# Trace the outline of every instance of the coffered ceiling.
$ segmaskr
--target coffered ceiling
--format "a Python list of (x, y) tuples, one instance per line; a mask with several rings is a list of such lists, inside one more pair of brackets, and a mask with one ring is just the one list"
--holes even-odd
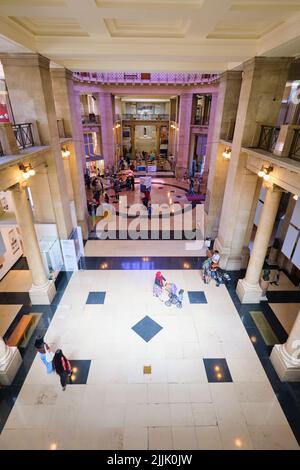
[(235, 67), (245, 60), (256, 55), (281, 56), (300, 56), (300, 0), (0, 0), (0, 52), (11, 52), (13, 47), (36, 51), (48, 57), (55, 63), (74, 70), (89, 71), (177, 71), (217, 73)]

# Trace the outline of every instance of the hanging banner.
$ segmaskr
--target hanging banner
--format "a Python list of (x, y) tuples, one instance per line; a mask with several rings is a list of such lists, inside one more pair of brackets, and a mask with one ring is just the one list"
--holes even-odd
[(7, 108), (6, 104), (0, 103), (0, 123), (5, 123), (10, 122)]

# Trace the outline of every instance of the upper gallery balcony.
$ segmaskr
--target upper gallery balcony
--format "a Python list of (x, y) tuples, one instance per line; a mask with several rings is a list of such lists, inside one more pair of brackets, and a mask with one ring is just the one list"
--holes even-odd
[(102, 123), (101, 122), (100, 116), (93, 113), (89, 113), (88, 115), (82, 115), (81, 117), (83, 126), (98, 126)]
[(128, 85), (132, 84), (143, 85), (151, 84), (156, 85), (202, 85), (212, 83), (219, 79), (219, 75), (215, 74), (185, 73), (160, 72), (150, 73), (135, 73), (113, 72), (109, 72), (105, 73), (101, 72), (73, 72), (74, 79), (80, 82), (101, 84), (102, 85)]
[(167, 114), (159, 114), (143, 113), (140, 113), (136, 114), (122, 114), (122, 120), (128, 120), (147, 121), (168, 121), (170, 116)]

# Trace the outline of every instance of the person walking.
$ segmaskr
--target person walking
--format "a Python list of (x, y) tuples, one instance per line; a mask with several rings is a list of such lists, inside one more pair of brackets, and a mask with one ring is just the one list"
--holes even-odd
[(53, 372), (53, 368), (52, 363), (53, 353), (51, 353), (49, 345), (45, 342), (43, 337), (42, 336), (38, 336), (35, 341), (34, 345), (37, 351), (42, 362), (45, 364), (48, 375), (49, 374)]
[(62, 386), (62, 390), (65, 391), (66, 387), (69, 378), (70, 376), (71, 378), (72, 372), (71, 366), (69, 361), (64, 355), (62, 351), (63, 350), (58, 349), (55, 353), (54, 357), (52, 362), (53, 368), (60, 377), (60, 381)]

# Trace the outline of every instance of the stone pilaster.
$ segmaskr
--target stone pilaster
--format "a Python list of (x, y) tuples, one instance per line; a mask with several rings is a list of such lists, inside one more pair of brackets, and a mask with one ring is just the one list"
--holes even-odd
[(176, 174), (180, 179), (184, 174), (184, 172), (188, 170), (189, 154), (190, 137), (191, 129), (191, 121), (193, 98), (193, 93), (184, 93), (180, 95), (179, 114), (179, 126), (177, 146)]
[(238, 107), (242, 78), (242, 73), (238, 72), (228, 71), (221, 75), (218, 91), (214, 119), (210, 120), (208, 140), (209, 164), (208, 168), (207, 199), (205, 206), (205, 234), (213, 239), (217, 236), (227, 175), (229, 163), (222, 155), (226, 147), (224, 144), (220, 144), (220, 138), (226, 139), (232, 137), (228, 135), (229, 129), (234, 124)]
[(71, 216), (68, 198), (64, 191), (66, 185), (60, 146), (50, 71), (50, 60), (38, 54), (32, 53), (26, 53), (22, 54), (16, 53), (12, 54), (0, 54), (0, 59), (3, 66), (5, 77), (14, 114), (17, 123), (36, 122), (39, 132), (41, 145), (49, 145), (50, 149), (46, 157), (48, 168), (48, 175), (57, 227), (60, 238), (67, 239), (72, 231), (72, 225)]
[(245, 180), (247, 157), (242, 151), (242, 147), (251, 147), (257, 132), (257, 122), (261, 123), (276, 124), (283, 94), (288, 75), (288, 70), (292, 59), (288, 58), (255, 57), (243, 64), (243, 77), (238, 108), (230, 162), (227, 177), (216, 245), (221, 252), (222, 266), (228, 269), (239, 269), (242, 265), (242, 253), (252, 207), (258, 176), (253, 174), (252, 181), (249, 174)]
[(71, 153), (69, 163), (69, 168), (73, 190), (73, 198), (75, 202), (76, 211), (78, 222), (82, 229), (83, 233), (83, 238), (88, 239), (88, 222), (87, 203), (84, 178), (84, 174), (82, 166), (82, 162), (85, 157), (83, 150), (83, 133), (82, 129), (81, 116), (78, 116), (78, 96), (75, 95), (73, 84), (73, 75), (71, 71), (64, 69), (53, 69), (51, 73), (56, 109), (59, 117), (64, 119), (65, 130), (67, 135), (72, 137), (72, 143), (70, 143)]
[(2, 122), (4, 123), (0, 123), (0, 140), (4, 156), (5, 155), (14, 155), (19, 154), (19, 148), (18, 148), (16, 139), (13, 131), (11, 123), (7, 122)]
[(114, 128), (113, 112), (112, 101), (112, 95), (107, 92), (101, 92), (98, 94), (99, 98), (99, 104), (101, 120), (101, 125), (102, 145), (103, 155), (106, 167), (112, 167), (115, 163), (115, 153), (114, 132), (113, 128)]

